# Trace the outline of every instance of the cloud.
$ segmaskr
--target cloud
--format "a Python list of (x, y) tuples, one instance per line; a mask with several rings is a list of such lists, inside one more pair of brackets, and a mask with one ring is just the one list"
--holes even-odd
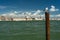
[(55, 17), (60, 17), (60, 14), (52, 15), (51, 13), (50, 18)]
[(1, 16), (7, 16), (7, 14), (1, 14)]
[(25, 12), (26, 14), (24, 15), (31, 15), (31, 13), (29, 12)]
[(5, 13), (7, 14), (2, 14), (2, 16), (14, 17), (16, 17), (16, 14), (14, 13)]
[(55, 17), (55, 15), (50, 15), (50, 17)]
[(37, 17), (41, 15), (39, 14), (43, 11), (39, 10), (36, 10), (38, 11), (33, 12), (35, 13), (31, 12), (27, 12), (29, 11), (23, 12), (17, 11), (6, 13), (2, 14), (2, 16), (6, 16), (13, 17), (26, 17), (24, 16), (31, 17)]
[(60, 17), (60, 14), (57, 14), (56, 17)]
[(6, 6), (1, 6), (0, 4), (0, 9), (4, 9), (8, 7)]
[(10, 12), (2, 14), (0, 15), (3, 16), (14, 17), (15, 17), (19, 14), (16, 14), (19, 12), (15, 11), (14, 12)]
[(36, 12), (32, 15), (38, 15), (43, 11), (40, 10), (39, 10), (35, 11)]
[[(37, 10), (33, 12), (24, 11), (26, 12), (22, 11), (15, 11), (7, 13), (1, 14), (3, 16), (14, 17), (27, 17), (32, 18), (30, 17), (34, 18), (38, 17), (42, 16), (40, 17), (45, 17), (45, 13), (44, 15), (42, 10)], [(60, 17), (60, 14), (56, 15), (50, 15), (50, 17), (55, 17), (53, 16)], [(53, 8), (55, 8), (54, 5)]]
[[(28, 16), (31, 14), (28, 12), (26, 12), (27, 14), (23, 13), (25, 12), (18, 11), (12, 11), (14, 12), (5, 13), (0, 15), (3, 16), (14, 17), (23, 17), (27, 15)], [(28, 13), (29, 13), (30, 14), (28, 14)]]
[(59, 9), (55, 8), (56, 7), (52, 5), (50, 9), (50, 11), (54, 12), (55, 11), (59, 11)]
[(14, 11), (14, 13), (19, 13), (16, 11)]

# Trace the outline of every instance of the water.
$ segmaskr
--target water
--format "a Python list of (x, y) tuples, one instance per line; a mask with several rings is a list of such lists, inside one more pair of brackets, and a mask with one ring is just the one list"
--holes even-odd
[[(46, 40), (45, 37), (46, 39), (45, 33), (46, 35), (45, 30), (45, 21), (0, 21), (0, 40)], [(60, 38), (59, 39), (60, 35), (60, 30), (59, 32), (60, 28), (59, 25), (60, 27), (60, 21), (50, 21), (50, 30), (51, 28), (50, 32), (51, 36), (50, 39), (53, 40), (59, 40)]]
[(50, 39), (53, 40), (60, 40), (60, 21), (51, 21), (50, 24)]

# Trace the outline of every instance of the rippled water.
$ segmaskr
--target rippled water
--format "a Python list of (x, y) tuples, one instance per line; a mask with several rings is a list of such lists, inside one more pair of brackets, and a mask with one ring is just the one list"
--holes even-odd
[[(46, 40), (45, 37), (46, 39), (45, 33), (46, 35), (45, 30), (45, 21), (1, 21), (0, 24), (0, 40)], [(50, 39), (53, 40), (59, 40), (60, 38), (59, 39), (60, 35), (59, 37), (60, 33), (60, 30), (59, 32), (60, 28), (60, 21), (50, 21), (50, 32), (51, 36)]]

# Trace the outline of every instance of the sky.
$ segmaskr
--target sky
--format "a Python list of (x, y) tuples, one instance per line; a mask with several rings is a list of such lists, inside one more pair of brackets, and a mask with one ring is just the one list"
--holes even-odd
[(17, 15), (14, 13), (20, 13), (22, 10), (23, 14), (25, 11), (27, 14), (32, 13), (32, 15), (34, 11), (34, 15), (39, 14), (37, 13), (42, 13), (43, 14), (42, 10), (46, 9), (45, 8), (49, 9), (49, 11), (52, 15), (56, 15), (60, 16), (60, 0), (0, 0), (0, 14), (6, 15), (7, 14), (11, 14), (9, 15), (13, 14)]

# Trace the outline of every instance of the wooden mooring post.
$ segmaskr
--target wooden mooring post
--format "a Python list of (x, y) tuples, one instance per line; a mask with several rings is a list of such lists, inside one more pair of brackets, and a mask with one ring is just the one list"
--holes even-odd
[(46, 25), (46, 40), (50, 40), (50, 25), (49, 16), (49, 12), (47, 11), (45, 11), (45, 15)]

